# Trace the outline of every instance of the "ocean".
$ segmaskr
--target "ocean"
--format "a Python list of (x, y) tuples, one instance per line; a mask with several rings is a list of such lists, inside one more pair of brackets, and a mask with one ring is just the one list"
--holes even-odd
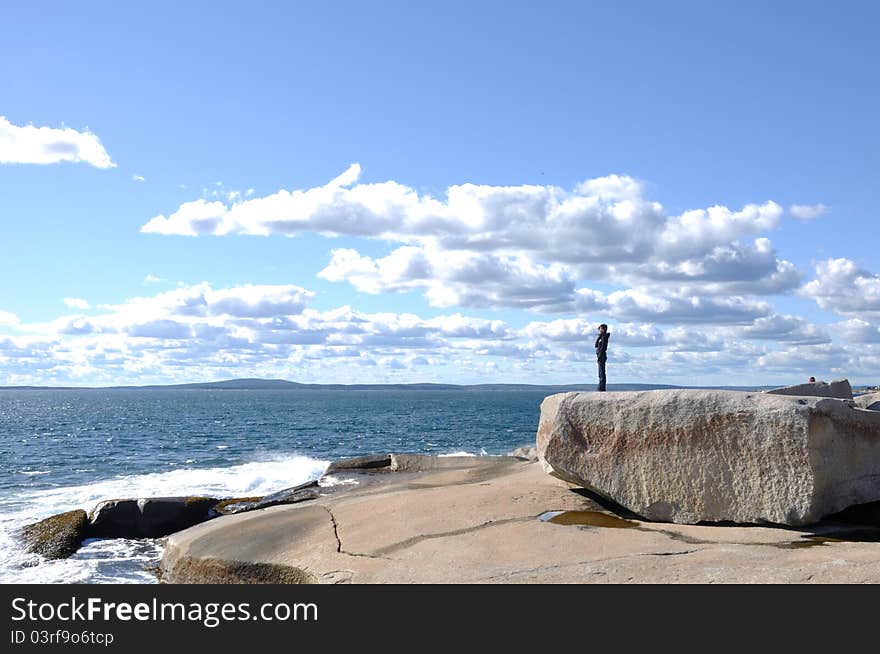
[(542, 399), (549, 393), (540, 390), (271, 390), (96, 389), (92, 390), (0, 390), (0, 583), (156, 583), (154, 570), (162, 554), (161, 540), (89, 539), (73, 557), (53, 562), (23, 551), (13, 534), (21, 526), (63, 511), (82, 508), (88, 511), (103, 499), (185, 495), (224, 497), (262, 495), (321, 477), (330, 461), (351, 456), (389, 452), (484, 455), (508, 454), (518, 446), (534, 443)]

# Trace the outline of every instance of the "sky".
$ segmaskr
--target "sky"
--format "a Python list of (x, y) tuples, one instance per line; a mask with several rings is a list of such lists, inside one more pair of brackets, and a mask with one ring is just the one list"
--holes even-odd
[(597, 376), (594, 342), (598, 323), (610, 325), (608, 383), (756, 385), (848, 378), (855, 384), (880, 383), (880, 255), (876, 196), (880, 180), (880, 4), (875, 2), (495, 1), (482, 2), (221, 2), (79, 3), (6, 3), (0, 14), (0, 385), (107, 385), (194, 382), (247, 377), (326, 383), (595, 383)]

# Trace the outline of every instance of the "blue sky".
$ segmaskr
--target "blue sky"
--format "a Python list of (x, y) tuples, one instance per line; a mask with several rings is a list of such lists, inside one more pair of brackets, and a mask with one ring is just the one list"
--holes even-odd
[(875, 235), (880, 143), (877, 33), (880, 9), (874, 2), (678, 2), (294, 3), (151, 3), (143, 8), (92, 2), (73, 8), (43, 1), (4, 7), (0, 30), (0, 273), (0, 384), (104, 384), (194, 381), (244, 376), (281, 377), (302, 381), (589, 382), (596, 378), (591, 336), (600, 321), (612, 326), (609, 382), (795, 383), (810, 375), (875, 384), (880, 376), (880, 262)]

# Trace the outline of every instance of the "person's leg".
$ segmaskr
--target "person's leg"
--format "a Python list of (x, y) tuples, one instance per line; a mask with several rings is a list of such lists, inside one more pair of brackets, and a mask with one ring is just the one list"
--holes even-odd
[(598, 360), (599, 382), (598, 391), (606, 391), (606, 370), (605, 368), (606, 364), (605, 360)]

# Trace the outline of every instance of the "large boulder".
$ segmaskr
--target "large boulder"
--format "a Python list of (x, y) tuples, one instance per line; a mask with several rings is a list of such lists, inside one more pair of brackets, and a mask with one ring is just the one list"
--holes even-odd
[(67, 558), (76, 552), (85, 536), (88, 525), (88, 516), (84, 510), (78, 509), (49, 517), (35, 523), (29, 524), (21, 528), (19, 536), (24, 543), (27, 551), (39, 554), (49, 559), (56, 559)]
[(157, 497), (137, 499), (108, 500), (100, 503), (91, 511), (88, 537), (123, 538), (159, 538), (189, 527), (214, 517), (213, 508), (220, 500), (207, 497)]
[(538, 456), (547, 472), (604, 496), (648, 519), (681, 523), (714, 522), (809, 524), (852, 505), (880, 500), (880, 413), (855, 408), (850, 401), (718, 390), (661, 390), (641, 392), (567, 393), (547, 397), (542, 404), (537, 439)]
[(842, 380), (836, 380), (829, 383), (823, 381), (807, 383), (784, 387), (766, 391), (766, 393), (779, 395), (800, 396), (825, 397), (841, 399), (853, 399), (852, 388), (847, 378)]
[(880, 392), (875, 392), (855, 397), (854, 402), (857, 407), (875, 411), (880, 411)]

